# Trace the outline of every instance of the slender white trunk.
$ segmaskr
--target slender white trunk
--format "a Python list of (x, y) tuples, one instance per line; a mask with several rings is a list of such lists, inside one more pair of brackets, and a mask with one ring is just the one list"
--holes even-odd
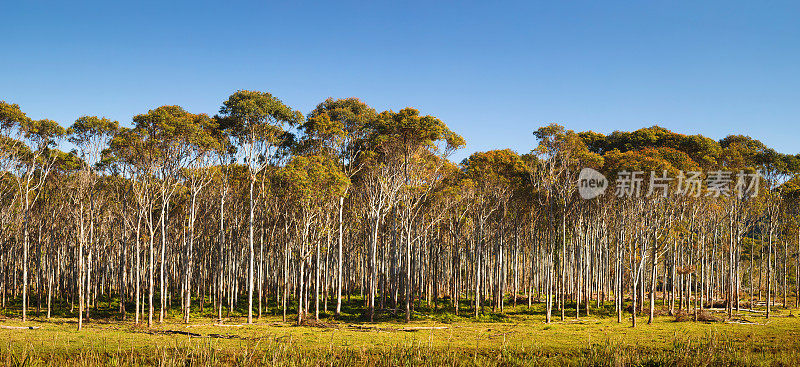
[(253, 303), (254, 281), (254, 201), (253, 194), (255, 177), (251, 177), (249, 191), (249, 256), (248, 279), (248, 314), (247, 323), (252, 325), (253, 315)]
[(336, 315), (339, 315), (341, 312), (342, 294), (343, 276), (342, 278), (343, 264), (343, 209), (344, 197), (339, 197), (338, 220), (338, 245), (337, 268), (337, 300)]

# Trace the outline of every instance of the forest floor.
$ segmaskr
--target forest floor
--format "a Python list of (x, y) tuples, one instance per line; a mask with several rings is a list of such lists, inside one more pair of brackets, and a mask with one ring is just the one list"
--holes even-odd
[(420, 307), (410, 323), (403, 323), (401, 315), (381, 314), (377, 322), (364, 322), (359, 314), (346, 312), (360, 309), (361, 301), (352, 300), (339, 319), (327, 314), (298, 328), (292, 321), (297, 315), (287, 315), (287, 323), (278, 315), (267, 314), (246, 326), (246, 317), (233, 313), (220, 324), (215, 319), (196, 311), (187, 325), (174, 308), (163, 323), (157, 323), (151, 328), (128, 321), (119, 321), (119, 315), (97, 311), (97, 317), (85, 323), (82, 331), (77, 331), (76, 318), (61, 314), (48, 319), (37, 317), (34, 307), (30, 320), (23, 324), (13, 308), (8, 308), (0, 322), (0, 365), (182, 365), (443, 365), (787, 365), (800, 365), (800, 318), (794, 316), (799, 310), (778, 309), (768, 321), (761, 312), (742, 311), (727, 319), (723, 310), (712, 310), (710, 315), (715, 321), (691, 321), (693, 316), (659, 316), (648, 326), (646, 312), (637, 318), (637, 327), (630, 327), (630, 313), (618, 324), (612, 303), (603, 308), (593, 308), (590, 315), (575, 316), (574, 303), (563, 322), (555, 309), (552, 324), (544, 324), (543, 305), (506, 307), (504, 314), (492, 313), (490, 307), (479, 320), (470, 317), (471, 309), (465, 307), (459, 317), (450, 309)]

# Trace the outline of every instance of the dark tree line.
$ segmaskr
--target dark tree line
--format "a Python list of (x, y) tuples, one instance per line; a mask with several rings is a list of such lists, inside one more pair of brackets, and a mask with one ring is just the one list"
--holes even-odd
[[(133, 117), (131, 129), (105, 118), (84, 115), (66, 129), (54, 121), (29, 119), (16, 104), (0, 103), (0, 296), (3, 308), (20, 301), (23, 322), (32, 314), (49, 318), (55, 307), (78, 318), (78, 329), (101, 308), (125, 320), (162, 322), (168, 310), (178, 310), (188, 323), (193, 312), (222, 319), (235, 312), (246, 314), (248, 323), (268, 312), (280, 314), (300, 324), (323, 313), (341, 314), (343, 299), (360, 296), (365, 320), (387, 313), (409, 320), (422, 304), (480, 317), (488, 311), (503, 313), (506, 305), (544, 303), (547, 318), (585, 315), (612, 303), (620, 323), (627, 311), (634, 326), (638, 312), (652, 320), (658, 299), (670, 313), (725, 306), (729, 315), (743, 308), (765, 307), (767, 318), (775, 307), (797, 306), (800, 242), (800, 157), (780, 154), (748, 136), (731, 136), (718, 141), (698, 135), (687, 136), (656, 127), (605, 135), (592, 132), (573, 132), (555, 124), (534, 131), (539, 143), (527, 155), (504, 149), (475, 153), (457, 165), (448, 158), (466, 142), (437, 118), (410, 108), (379, 112), (355, 98), (326, 100), (305, 116), (268, 93), (239, 90), (222, 103), (218, 115), (193, 114), (178, 106), (163, 106)], [(614, 180), (642, 170), (642, 179), (611, 185), (604, 195), (591, 199), (580, 198), (578, 181), (581, 169), (589, 167)], [(653, 180), (650, 171), (672, 180)]]

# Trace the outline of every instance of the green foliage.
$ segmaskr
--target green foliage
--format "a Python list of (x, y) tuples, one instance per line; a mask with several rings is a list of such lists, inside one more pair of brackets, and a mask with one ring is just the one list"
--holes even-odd
[(143, 114), (134, 116), (133, 120), (137, 129), (141, 131), (143, 136), (153, 143), (164, 148), (168, 147), (175, 144), (181, 140), (194, 141), (203, 131), (201, 123), (208, 120), (208, 116), (191, 114), (179, 106), (162, 106)]
[(795, 201), (800, 200), (800, 176), (796, 176), (786, 182), (782, 186), (782, 191), (787, 197), (787, 198), (791, 199)]
[(122, 161), (137, 166), (143, 166), (148, 162), (154, 160), (150, 157), (156, 152), (147, 148), (144, 141), (144, 131), (137, 129), (121, 128), (114, 136), (109, 144), (109, 148), (103, 158), (103, 164), (110, 164), (117, 161)]
[(69, 131), (73, 136), (69, 140), (76, 144), (83, 144), (95, 137), (100, 137), (113, 136), (119, 128), (119, 123), (104, 117), (100, 118), (96, 116), (83, 116), (77, 119)]
[[(557, 165), (575, 171), (583, 167), (593, 167), (598, 168), (603, 165), (603, 157), (599, 154), (591, 151), (580, 135), (571, 130), (566, 130), (563, 126), (555, 124), (551, 124), (537, 129), (533, 134), (539, 141), (539, 145), (533, 150), (537, 154), (554, 160)], [(592, 135), (592, 139), (597, 139), (600, 135)]]
[(363, 149), (364, 141), (369, 132), (368, 125), (377, 117), (377, 112), (357, 98), (338, 99), (328, 98), (311, 112), (300, 128), (305, 134), (304, 139), (300, 141), (299, 147), (301, 151), (321, 152), (335, 156), (345, 163), (349, 163), (357, 158), (358, 150)]
[[(720, 144), (712, 139), (699, 135), (687, 135), (679, 134), (658, 126), (640, 129), (630, 132), (616, 131), (607, 136), (592, 132), (583, 132), (579, 134), (586, 144), (590, 151), (599, 154), (606, 155), (616, 150), (622, 153), (650, 150), (645, 155), (652, 157), (652, 149), (661, 151), (662, 156), (665, 151), (671, 151), (674, 156), (678, 151), (686, 154), (695, 164), (686, 162), (681, 165), (700, 167), (706, 169), (715, 167), (722, 152)], [(685, 161), (685, 157), (679, 157), (680, 161)], [(674, 161), (669, 161), (677, 168)]]
[(71, 152), (69, 153), (63, 152), (59, 150), (54, 151), (56, 161), (55, 164), (56, 169), (62, 172), (73, 172), (85, 167), (86, 162), (82, 160), (75, 154)]
[(379, 114), (371, 124), (373, 130), (372, 147), (387, 147), (397, 149), (399, 154), (407, 154), (419, 148), (437, 149), (435, 145), (442, 141), (445, 145), (437, 150), (451, 151), (462, 147), (465, 143), (463, 138), (449, 129), (442, 121), (435, 117), (429, 115), (421, 116), (418, 110), (408, 107), (397, 112), (385, 111)]
[(17, 104), (11, 104), (4, 101), (0, 101), (0, 129), (5, 130), (13, 129), (14, 127), (18, 126), (29, 119), (21, 110)]
[(326, 201), (341, 196), (349, 184), (349, 180), (341, 171), (331, 159), (321, 156), (294, 156), (280, 172), (279, 177), (283, 187), (287, 189), (291, 198), (306, 207), (311, 206), (320, 206)]
[(223, 104), (219, 112), (223, 115), (220, 126), (227, 130), (240, 141), (249, 143), (266, 142), (273, 144), (279, 144), (285, 132), (282, 125), (287, 124), (294, 126), (302, 122), (303, 118), (301, 113), (290, 108), (277, 98), (266, 92), (240, 90), (231, 95)]
[(66, 130), (56, 122), (48, 119), (36, 120), (31, 120), (30, 119), (21, 121), (20, 126), (24, 137), (29, 140), (39, 149), (43, 149), (55, 145), (56, 141), (66, 135)]
[(660, 148), (645, 148), (641, 150), (621, 152), (617, 150), (612, 150), (604, 155), (605, 164), (604, 171), (611, 174), (615, 174), (621, 171), (633, 171), (654, 172), (661, 173), (665, 171), (672, 177), (676, 177), (679, 171), (697, 171), (701, 168), (685, 153), (671, 148), (662, 147)]
[(486, 152), (474, 153), (461, 164), (464, 166), (467, 177), (486, 195), (491, 190), (513, 191), (522, 184), (528, 175), (526, 167), (520, 156), (515, 152), (506, 148), (505, 150), (494, 150)]
[(0, 157), (7, 159), (15, 157), (25, 157), (31, 154), (30, 148), (22, 142), (16, 139), (2, 135), (0, 135)]

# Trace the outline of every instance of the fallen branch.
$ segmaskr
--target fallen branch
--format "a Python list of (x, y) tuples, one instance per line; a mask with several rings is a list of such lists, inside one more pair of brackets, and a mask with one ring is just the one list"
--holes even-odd
[(725, 321), (725, 323), (731, 324), (750, 325), (765, 325), (763, 324), (753, 322), (735, 321)]
[(418, 327), (391, 328), (386, 328), (374, 326), (362, 325), (358, 325), (352, 324), (347, 327), (354, 329), (362, 331), (374, 331), (393, 332), (397, 332), (401, 331), (406, 332), (411, 332), (425, 330), (437, 330), (450, 329), (446, 326), (436, 326), (426, 327), (422, 326)]
[(359, 325), (352, 324), (347, 326), (347, 327), (361, 331), (395, 331), (392, 329), (382, 328), (374, 326), (360, 325)]
[(203, 326), (211, 326), (215, 325), (210, 323), (208, 324), (193, 324), (185, 325), (186, 328), (200, 327)]
[(152, 335), (161, 334), (177, 334), (190, 336), (195, 337), (202, 337), (202, 335), (200, 334), (185, 331), (173, 330), (155, 330), (148, 333)]
[(443, 326), (440, 326), (436, 327), (406, 327), (398, 330), (401, 331), (410, 331), (429, 330), (440, 330), (447, 329), (450, 327)]
[[(757, 310), (740, 308), (739, 310), (733, 310), (738, 312), (739, 311), (755, 313), (765, 313), (766, 311)], [(706, 308), (705, 310), (717, 312), (727, 312), (727, 309), (723, 308)]]
[(229, 334), (210, 334), (206, 337), (212, 338), (227, 339), (248, 339), (241, 336)]
[(12, 326), (0, 325), (0, 328), (7, 329), (21, 330), (28, 329), (38, 329), (41, 327), (29, 326)]

